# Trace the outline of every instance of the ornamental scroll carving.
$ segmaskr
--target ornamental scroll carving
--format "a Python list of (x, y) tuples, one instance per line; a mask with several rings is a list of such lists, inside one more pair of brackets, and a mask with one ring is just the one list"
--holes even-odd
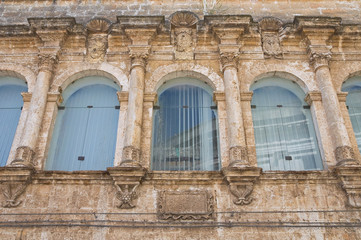
[(273, 18), (265, 18), (259, 22), (260, 29), (262, 41), (262, 46), (264, 54), (264, 58), (273, 58), (280, 59), (283, 57), (283, 53), (281, 48), (280, 39), (280, 34), (282, 27), (282, 22), (277, 19)]
[(105, 19), (92, 19), (86, 26), (88, 31), (87, 42), (87, 60), (90, 62), (99, 62), (104, 61), (104, 60), (108, 46), (108, 32), (110, 25), (109, 21)]
[(196, 24), (198, 21), (198, 17), (193, 13), (184, 11), (174, 13), (171, 17), (171, 30), (172, 42), (175, 48), (174, 52), (175, 56), (175, 59), (180, 60), (192, 60), (193, 58), (196, 39)]
[(308, 53), (310, 61), (311, 67), (312, 65), (315, 71), (319, 68), (323, 66), (324, 66), (328, 67), (329, 63), (330, 58), (331, 60), (332, 55), (331, 50), (331, 46), (327, 46), (323, 49), (318, 49), (311, 46), (309, 46), (308, 51)]
[(22, 201), (18, 199), (25, 191), (27, 186), (31, 183), (30, 177), (26, 182), (12, 183), (11, 182), (4, 184), (5, 186), (2, 192), (3, 192), (3, 196), (5, 197), (5, 201), (3, 202), (2, 207), (7, 208), (14, 208), (19, 206), (22, 202)]
[(203, 220), (212, 219), (214, 216), (214, 202), (213, 195), (206, 191), (163, 191), (158, 193), (158, 218), (165, 220)]
[(135, 207), (135, 205), (131, 202), (138, 197), (137, 196), (136, 190), (139, 185), (139, 184), (130, 185), (128, 184), (122, 184), (124, 185), (119, 184), (115, 184), (117, 190), (116, 194), (116, 198), (120, 201), (119, 205), (117, 205), (118, 208), (123, 209), (130, 209)]
[(39, 71), (48, 71), (52, 73), (53, 73), (56, 63), (57, 65), (58, 60), (58, 56), (55, 54), (38, 54), (40, 55), (38, 57), (39, 61), (38, 65)]

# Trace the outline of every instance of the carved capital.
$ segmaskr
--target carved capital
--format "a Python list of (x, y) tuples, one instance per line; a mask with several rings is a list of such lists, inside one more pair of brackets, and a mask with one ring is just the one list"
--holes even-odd
[(149, 46), (143, 47), (145, 46), (130, 46), (129, 49), (130, 49), (129, 56), (130, 56), (132, 65), (131, 64), (131, 69), (138, 66), (143, 68), (145, 71), (146, 63), (147, 65), (147, 60), (149, 56), (150, 51), (150, 47)]
[(347, 197), (349, 207), (350, 206), (356, 208), (361, 208), (361, 167), (359, 166), (345, 166), (343, 167), (338, 167), (334, 169), (334, 171), (340, 180), (341, 184), (341, 186), (345, 192)]
[(234, 146), (229, 149), (230, 165), (232, 167), (245, 167), (249, 165), (248, 160), (247, 152), (247, 148), (244, 146)]
[(120, 166), (129, 167), (140, 167), (141, 165), (139, 164), (140, 154), (140, 149), (137, 148), (133, 146), (126, 146), (123, 148), (122, 157), (122, 161), (120, 165)]
[(38, 65), (39, 71), (47, 71), (53, 73), (56, 63), (57, 65), (58, 59), (57, 55), (51, 54), (39, 54), (38, 59), (39, 57), (39, 63)]
[(219, 102), (225, 101), (225, 93), (223, 92), (218, 91), (214, 91), (213, 94), (213, 101), (218, 105)]
[(279, 34), (281, 31), (282, 26), (282, 22), (279, 20), (275, 18), (263, 18), (259, 23), (261, 33), (262, 41), (262, 46), (264, 54), (264, 58), (275, 58), (279, 59), (283, 57), (283, 53), (281, 47)]
[(338, 167), (339, 166), (356, 165), (358, 164), (356, 160), (355, 159), (355, 155), (352, 147), (348, 146), (340, 146), (335, 149), (335, 154)]
[(231, 194), (235, 197), (233, 201), (235, 205), (247, 205), (251, 203), (254, 199), (251, 195), (253, 191), (254, 184), (259, 177), (261, 173), (261, 168), (251, 167), (241, 168), (243, 169), (237, 168), (229, 167), (222, 170), (224, 177), (228, 184)]
[(157, 102), (158, 98), (157, 93), (145, 93), (143, 97), (143, 101), (145, 102), (149, 102), (153, 103), (153, 105)]
[(121, 91), (122, 92), (117, 92), (117, 95), (119, 103), (126, 102), (128, 102), (129, 94), (129, 92)]
[(349, 92), (338, 92), (337, 94), (339, 102), (346, 102), (347, 97), (348, 93)]
[(240, 93), (241, 99), (241, 101), (249, 102), (252, 101), (253, 92), (242, 92)]
[(63, 101), (63, 98), (61, 94), (61, 92), (57, 93), (48, 93), (47, 101), (50, 102), (57, 102), (55, 103), (59, 106)]
[(35, 153), (30, 147), (26, 146), (21, 146), (16, 149), (15, 158), (11, 163), (11, 166), (25, 167), (30, 168), (34, 168), (34, 164), (33, 162), (35, 154)]
[(313, 91), (309, 92), (308, 92), (304, 100), (305, 100), (305, 102), (309, 105), (313, 105), (311, 104), (315, 101), (322, 101), (322, 96), (321, 92)]
[(313, 67), (315, 72), (321, 67), (328, 67), (329, 65), (329, 61), (331, 58), (332, 54), (330, 50), (331, 50), (331, 46), (327, 46), (317, 47), (309, 46), (308, 49), (308, 53), (310, 61), (310, 65)]
[(224, 70), (229, 67), (237, 69), (237, 66), (239, 57), (239, 53), (237, 52), (221, 52), (220, 55), (220, 59), (222, 70), (222, 71), (226, 71)]

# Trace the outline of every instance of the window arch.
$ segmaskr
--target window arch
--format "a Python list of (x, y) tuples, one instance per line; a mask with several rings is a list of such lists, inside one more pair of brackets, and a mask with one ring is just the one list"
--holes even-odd
[(258, 166), (266, 170), (318, 170), (323, 168), (311, 114), (309, 107), (304, 100), (305, 95), (298, 85), (290, 81), (277, 78), (259, 80), (253, 84), (251, 90), (253, 90), (252, 107), (252, 113), (256, 145), (256, 149)]
[(205, 83), (194, 79), (186, 78), (180, 78), (165, 82), (158, 91), (158, 102), (155, 108), (153, 117), (152, 170), (164, 170), (193, 171), (198, 170), (207, 171), (218, 170), (220, 166), (218, 136), (218, 126), (216, 108), (212, 99), (212, 89)]
[(106, 78), (98, 77), (86, 77), (75, 82), (66, 89), (63, 95), (64, 101), (59, 108), (47, 161), (46, 170), (61, 170), (66, 171), (89, 170), (103, 170), (113, 165), (115, 151), (116, 137), (119, 114), (119, 104), (116, 93), (119, 89), (118, 85)]
[(7, 161), (14, 137), (22, 109), (23, 103), (21, 92), (27, 92), (27, 87), (25, 82), (19, 79), (11, 77), (0, 77), (0, 133), (0, 166), (5, 166)]
[(359, 151), (361, 150), (361, 78), (360, 76), (356, 76), (349, 79), (343, 84), (342, 89), (343, 92), (348, 92), (348, 94), (346, 98), (346, 104), (348, 108), (349, 115), (352, 125), (353, 130), (356, 138)]

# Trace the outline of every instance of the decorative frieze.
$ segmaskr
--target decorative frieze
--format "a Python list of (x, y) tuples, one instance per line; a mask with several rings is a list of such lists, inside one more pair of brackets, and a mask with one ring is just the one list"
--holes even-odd
[(158, 218), (164, 220), (205, 220), (214, 218), (214, 198), (212, 194), (206, 191), (162, 191), (158, 193), (158, 204), (157, 206)]

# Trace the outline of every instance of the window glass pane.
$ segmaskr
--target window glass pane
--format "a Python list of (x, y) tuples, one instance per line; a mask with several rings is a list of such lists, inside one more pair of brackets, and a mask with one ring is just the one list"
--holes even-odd
[(23, 103), (21, 92), (26, 92), (28, 87), (24, 86), (7, 84), (5, 85), (0, 85), (0, 139), (0, 166), (5, 166), (7, 161), (14, 137), (20, 116)]
[(263, 168), (263, 170), (311, 170), (322, 169), (322, 163), (318, 147), (310, 110), (302, 106), (306, 104), (290, 91), (284, 88), (273, 86), (268, 86), (254, 90), (252, 103), (255, 107), (252, 108), (258, 166)]
[(190, 85), (178, 85), (170, 88), (161, 93), (158, 100), (159, 108), (154, 110), (153, 132), (152, 165), (152, 170), (219, 170), (217, 117), (215, 111), (212, 107), (213, 103), (212, 96), (203, 89), (199, 87)]
[(348, 107), (349, 114), (353, 129), (357, 142), (359, 150), (361, 149), (361, 87), (359, 86), (350, 86), (350, 87), (343, 89), (343, 91), (347, 91), (349, 92), (346, 99), (346, 104)]
[(116, 94), (116, 89), (105, 85), (97, 84), (84, 87), (73, 93), (65, 103), (65, 109), (59, 109), (48, 159), (46, 170), (64, 170), (68, 171), (85, 170), (103, 170), (113, 165), (114, 158), (119, 110), (114, 107), (119, 105)]

